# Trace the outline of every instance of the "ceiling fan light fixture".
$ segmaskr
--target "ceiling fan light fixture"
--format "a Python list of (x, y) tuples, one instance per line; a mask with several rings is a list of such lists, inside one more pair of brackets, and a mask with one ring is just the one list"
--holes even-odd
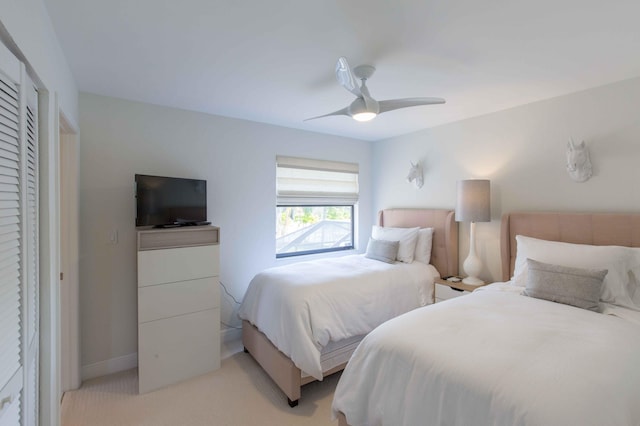
[(352, 117), (354, 120), (362, 122), (370, 121), (371, 120), (377, 116), (377, 114), (372, 112), (358, 112), (360, 113), (353, 114)]
[[(423, 97), (394, 99), (379, 101), (372, 98), (366, 85), (366, 81), (372, 76), (375, 71), (375, 67), (368, 65), (361, 65), (357, 67), (352, 71), (347, 62), (346, 58), (340, 57), (336, 65), (335, 71), (338, 82), (347, 90), (357, 97), (349, 106), (327, 114), (306, 119), (304, 121), (325, 117), (334, 116), (350, 116), (355, 120), (361, 122), (369, 121), (375, 118), (378, 114), (403, 108), (425, 105), (442, 104), (446, 101), (441, 98), (429, 98)], [(355, 77), (361, 80), (361, 84), (359, 88)]]
[(378, 113), (378, 105), (377, 101), (369, 98), (366, 102), (363, 97), (359, 97), (352, 102), (348, 108), (348, 112), (351, 117), (357, 121), (364, 122), (369, 121), (376, 117)]

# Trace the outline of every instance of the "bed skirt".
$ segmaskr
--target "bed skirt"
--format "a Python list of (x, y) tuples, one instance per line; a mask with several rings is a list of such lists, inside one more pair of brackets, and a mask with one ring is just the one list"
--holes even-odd
[[(290, 406), (296, 406), (301, 395), (301, 387), (315, 380), (312, 376), (304, 374), (285, 354), (278, 350), (258, 328), (245, 320), (242, 324), (242, 339), (245, 351), (249, 353), (261, 366), (287, 397)], [(357, 346), (362, 337), (354, 341), (350, 340), (346, 345), (339, 345), (334, 352), (339, 352), (340, 358), (348, 359)], [(324, 377), (343, 370), (346, 365), (346, 360), (322, 373)]]

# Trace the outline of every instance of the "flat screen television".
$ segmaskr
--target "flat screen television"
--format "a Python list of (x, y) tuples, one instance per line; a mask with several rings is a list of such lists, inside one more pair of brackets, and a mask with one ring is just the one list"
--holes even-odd
[(148, 226), (163, 227), (187, 225), (203, 225), (207, 219), (207, 195), (206, 180), (189, 179), (135, 174), (136, 194), (136, 226)]

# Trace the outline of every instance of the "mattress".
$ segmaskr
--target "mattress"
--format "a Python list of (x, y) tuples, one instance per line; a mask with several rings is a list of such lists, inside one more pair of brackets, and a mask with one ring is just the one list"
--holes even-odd
[(637, 366), (640, 355), (640, 325), (638, 312), (618, 307), (606, 307), (603, 314), (521, 295), (522, 288), (504, 284), (493, 284), (472, 294), (415, 310), (385, 323), (365, 337), (356, 350), (342, 375), (334, 396), (333, 413), (343, 412), (350, 425), (514, 425), (530, 426), (560, 424), (593, 425), (640, 425), (640, 370)]
[[(348, 362), (351, 356), (364, 337), (363, 335), (359, 335), (336, 342), (331, 342), (322, 349), (320, 360), (323, 372), (329, 371)], [(302, 378), (312, 377), (303, 371), (302, 374)]]

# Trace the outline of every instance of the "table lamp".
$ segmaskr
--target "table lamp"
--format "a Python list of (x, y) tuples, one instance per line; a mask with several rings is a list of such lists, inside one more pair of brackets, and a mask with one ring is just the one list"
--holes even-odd
[(464, 271), (468, 276), (463, 279), (463, 283), (477, 286), (485, 283), (476, 276), (480, 274), (482, 267), (482, 263), (476, 254), (475, 247), (475, 222), (490, 222), (490, 180), (462, 180), (457, 182), (457, 200), (455, 212), (455, 220), (458, 222), (470, 222), (470, 242), (469, 253), (463, 264)]

